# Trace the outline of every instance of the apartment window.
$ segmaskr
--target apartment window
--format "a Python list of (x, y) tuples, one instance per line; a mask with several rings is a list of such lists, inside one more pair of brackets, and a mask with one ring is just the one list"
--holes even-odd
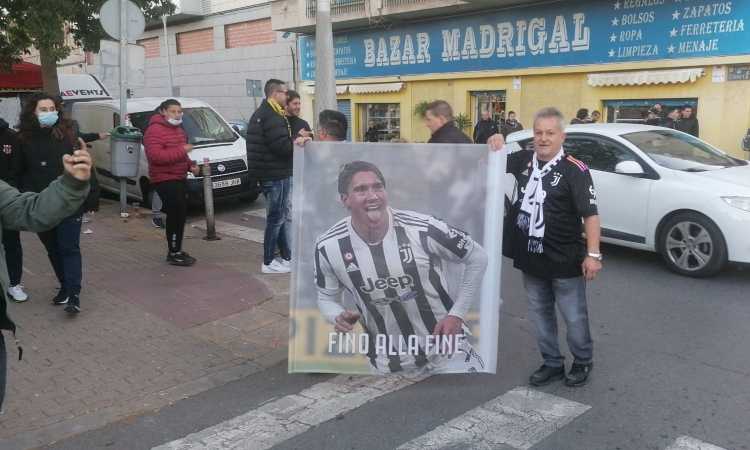
[(137, 44), (143, 46), (145, 49), (145, 58), (155, 58), (160, 56), (160, 47), (159, 36), (138, 40), (136, 42)]
[(268, 44), (276, 42), (276, 32), (272, 31), (271, 19), (265, 19), (249, 21), (225, 25), (225, 40), (226, 48), (231, 48), (246, 47), (256, 45)]
[(177, 54), (186, 54), (210, 51), (214, 49), (214, 43), (213, 28), (204, 29), (178, 33), (176, 34), (177, 48)]
[(401, 139), (400, 130), (400, 104), (394, 103), (384, 103), (380, 104), (359, 104), (361, 121), (361, 134), (364, 142), (389, 142)]

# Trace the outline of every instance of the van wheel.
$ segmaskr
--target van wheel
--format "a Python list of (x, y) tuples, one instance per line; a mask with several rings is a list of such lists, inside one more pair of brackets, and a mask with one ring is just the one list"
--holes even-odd
[(669, 219), (661, 228), (658, 240), (659, 252), (669, 268), (671, 270), (682, 275), (694, 277), (709, 277), (715, 275), (724, 268), (728, 260), (728, 254), (725, 240), (718, 226), (706, 216), (695, 212), (684, 212), (676, 215)]

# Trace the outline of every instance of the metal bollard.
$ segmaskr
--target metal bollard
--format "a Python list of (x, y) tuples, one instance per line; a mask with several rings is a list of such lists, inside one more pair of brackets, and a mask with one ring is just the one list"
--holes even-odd
[(211, 168), (208, 158), (204, 158), (202, 169), (204, 198), (204, 202), (206, 221), (206, 235), (204, 239), (211, 241), (221, 239), (216, 235), (215, 222), (215, 217), (213, 195), (213, 190), (211, 178)]

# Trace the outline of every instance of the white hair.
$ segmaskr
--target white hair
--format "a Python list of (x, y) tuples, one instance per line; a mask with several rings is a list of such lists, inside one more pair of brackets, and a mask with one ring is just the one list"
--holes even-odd
[(555, 107), (545, 107), (538, 111), (534, 116), (533, 124), (535, 126), (538, 120), (552, 118), (557, 119), (560, 131), (565, 132), (565, 119), (561, 111)]

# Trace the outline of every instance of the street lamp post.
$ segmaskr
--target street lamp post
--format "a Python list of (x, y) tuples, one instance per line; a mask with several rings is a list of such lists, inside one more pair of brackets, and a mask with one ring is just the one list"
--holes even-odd
[(315, 94), (316, 118), (323, 109), (337, 109), (336, 100), (336, 90), (333, 40), (331, 18), (331, 0), (317, 0), (316, 23), (316, 62), (315, 73), (316, 71)]

